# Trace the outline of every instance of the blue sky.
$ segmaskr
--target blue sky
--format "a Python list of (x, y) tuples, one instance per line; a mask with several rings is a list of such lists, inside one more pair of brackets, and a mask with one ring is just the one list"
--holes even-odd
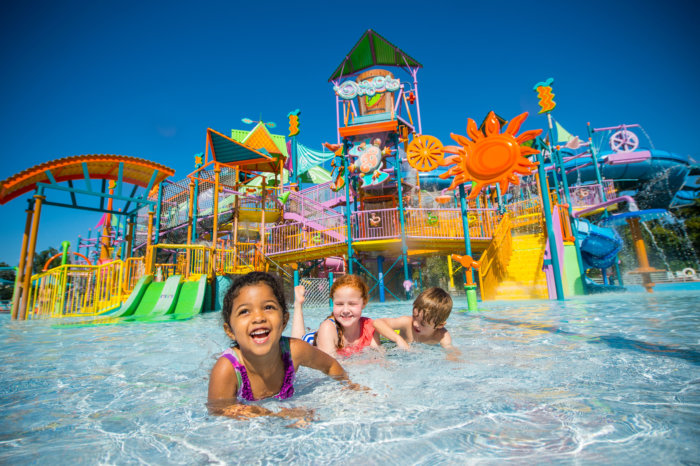
[[(96, 1), (24, 2), (5, 4), (0, 19), (2, 78), (0, 124), (0, 180), (39, 163), (72, 155), (104, 153), (143, 157), (176, 169), (175, 181), (193, 171), (193, 155), (204, 150), (207, 126), (229, 135), (231, 128), (247, 128), (240, 120), (245, 117), (277, 122), (280, 133), (286, 130), (286, 114), (297, 108), (302, 109), (300, 142), (313, 147), (336, 139), (334, 97), (328, 78), (366, 29), (373, 29), (424, 65), (418, 76), (424, 132), (448, 142), (450, 132), (465, 134), (467, 117), (480, 122), (491, 109), (508, 119), (526, 110), (531, 114), (523, 129), (545, 128), (532, 87), (536, 83), (553, 76), (557, 106), (552, 115), (572, 133), (585, 136), (586, 121), (597, 127), (636, 123), (643, 125), (656, 147), (699, 159), (696, 112), (700, 107), (697, 8), (693, 2), (493, 2), (264, 2)], [(74, 240), (98, 222), (100, 216), (56, 207), (47, 207), (43, 212), (37, 250)], [(0, 233), (0, 260), (16, 266), (24, 223), (27, 195), (0, 207), (4, 225)]]

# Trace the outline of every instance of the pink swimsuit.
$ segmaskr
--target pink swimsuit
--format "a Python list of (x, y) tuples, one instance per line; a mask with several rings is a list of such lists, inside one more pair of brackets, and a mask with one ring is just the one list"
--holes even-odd
[(355, 345), (348, 347), (344, 347), (337, 350), (337, 353), (342, 356), (348, 356), (356, 353), (360, 351), (365, 347), (370, 345), (373, 339), (375, 330), (374, 328), (372, 319), (365, 317), (360, 317), (361, 333), (359, 340)]

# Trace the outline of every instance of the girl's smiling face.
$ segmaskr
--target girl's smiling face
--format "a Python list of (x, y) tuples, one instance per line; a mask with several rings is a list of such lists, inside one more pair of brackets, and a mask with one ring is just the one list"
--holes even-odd
[(229, 337), (237, 342), (241, 351), (255, 354), (260, 356), (268, 353), (273, 349), (274, 345), (278, 345), (289, 316), (283, 315), (283, 311), (271, 288), (267, 284), (259, 283), (257, 284), (243, 287), (233, 302), (232, 309), (228, 324), (224, 324), (224, 329)]
[(342, 286), (335, 291), (333, 298), (333, 316), (336, 321), (346, 329), (359, 322), (365, 303), (362, 296), (362, 292), (354, 287), (348, 286)]

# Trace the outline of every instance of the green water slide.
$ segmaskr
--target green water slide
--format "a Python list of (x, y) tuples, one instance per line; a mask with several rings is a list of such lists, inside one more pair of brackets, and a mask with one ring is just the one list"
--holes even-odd
[(148, 287), (142, 297), (132, 315), (133, 316), (147, 316), (153, 311), (159, 299), (164, 287), (165, 282), (152, 282)]
[(110, 317), (123, 317), (132, 315), (139, 305), (146, 291), (153, 280), (153, 275), (145, 275), (139, 279), (130, 295), (120, 308), (114, 312), (110, 313)]
[(177, 302), (182, 284), (182, 275), (176, 275), (167, 278), (165, 282), (153, 282), (149, 287), (136, 310), (134, 312), (131, 318), (126, 320), (137, 320), (141, 321), (153, 319), (171, 313), (174, 309)]
[(182, 276), (177, 275), (168, 278), (165, 282), (153, 282), (153, 276), (142, 277), (136, 285), (132, 293), (119, 311), (107, 317), (74, 323), (59, 324), (58, 327), (79, 327), (99, 325), (122, 324), (133, 322), (158, 322), (189, 319), (202, 312), (207, 290), (207, 278), (204, 274), (196, 281), (183, 282)]
[(174, 301), (169, 301), (169, 298), (172, 294), (176, 286), (175, 277), (171, 277), (167, 280), (173, 280), (172, 284), (169, 288), (167, 281), (159, 300), (162, 305), (157, 304), (153, 312), (147, 315), (141, 316), (133, 316), (125, 320), (129, 321), (150, 322), (159, 322), (177, 320), (185, 320), (191, 318), (195, 315), (201, 313), (206, 295), (207, 285), (207, 278), (204, 274), (196, 281), (190, 281), (182, 283), (177, 283), (178, 286)]
[(182, 286), (176, 305), (172, 315), (176, 320), (182, 320), (190, 318), (197, 314), (201, 313), (206, 295), (207, 285), (207, 275), (202, 275), (198, 281), (185, 282)]

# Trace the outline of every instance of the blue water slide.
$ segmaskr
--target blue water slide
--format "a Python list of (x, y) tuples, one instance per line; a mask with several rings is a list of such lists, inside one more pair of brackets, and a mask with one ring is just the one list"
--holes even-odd
[(603, 269), (613, 266), (617, 260), (617, 255), (621, 249), (623, 244), (622, 240), (615, 230), (611, 228), (597, 226), (584, 219), (576, 219), (577, 236), (584, 264), (588, 268), (599, 268)]
[[(616, 161), (616, 154), (611, 151), (604, 151), (598, 154), (598, 163), (601, 175), (605, 179), (624, 182), (619, 185), (622, 189), (640, 190), (650, 182), (658, 181), (662, 175), (665, 179), (663, 187), (671, 196), (667, 199), (660, 195), (657, 207), (666, 208), (674, 195), (686, 181), (692, 166), (697, 163), (691, 156), (676, 154), (667, 151), (655, 149), (640, 149), (632, 153), (641, 156), (627, 164)], [(590, 157), (581, 157), (566, 161), (564, 166), (569, 184), (596, 182), (596, 175)], [(564, 149), (561, 155), (566, 158), (574, 154)]]
[(451, 177), (444, 179), (439, 178), (439, 175), (445, 172), (445, 170), (435, 170), (433, 171), (419, 174), (419, 177), (421, 189), (430, 191), (435, 190), (439, 191), (449, 187), (452, 181)]

